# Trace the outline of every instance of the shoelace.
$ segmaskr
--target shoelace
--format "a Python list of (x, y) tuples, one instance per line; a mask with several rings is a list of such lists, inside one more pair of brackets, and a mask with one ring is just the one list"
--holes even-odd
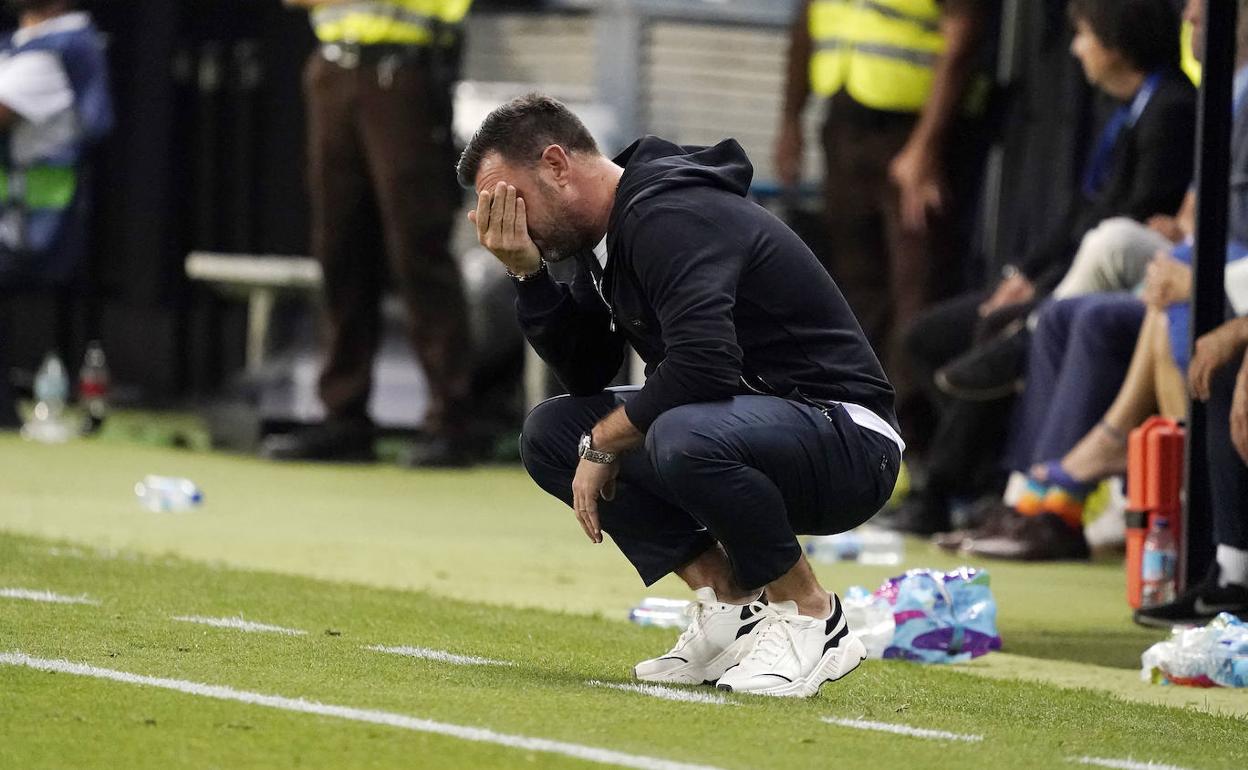
[(685, 615), (690, 618), (690, 622), (678, 638), (672, 650), (679, 650), (691, 641), (701, 631), (702, 619), (706, 611), (706, 605), (700, 601), (691, 601), (684, 610)]
[(751, 637), (751, 643), (743, 653), (740, 660), (743, 664), (747, 659), (752, 658), (762, 665), (773, 665), (786, 649), (791, 650), (794, 656), (800, 660), (801, 656), (794, 629), (794, 625), (801, 622), (800, 616), (782, 614), (768, 605), (753, 603), (752, 608), (761, 618), (757, 627)]

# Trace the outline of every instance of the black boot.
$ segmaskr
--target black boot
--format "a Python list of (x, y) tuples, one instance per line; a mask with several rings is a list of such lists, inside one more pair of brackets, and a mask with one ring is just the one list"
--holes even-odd
[(301, 429), (291, 433), (270, 435), (261, 443), (260, 456), (274, 460), (292, 460), (326, 462), (348, 462), (368, 463), (376, 460), (373, 444), (373, 428), (368, 423), (332, 421), (321, 425)]

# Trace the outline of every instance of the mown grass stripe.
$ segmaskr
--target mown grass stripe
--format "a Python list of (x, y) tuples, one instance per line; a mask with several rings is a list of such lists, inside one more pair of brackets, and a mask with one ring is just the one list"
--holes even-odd
[(1101, 758), (1086, 756), (1071, 760), (1081, 764), (1112, 768), (1118, 770), (1188, 770), (1179, 766), (1129, 759)]
[(288, 711), (312, 714), (445, 736), (473, 742), (487, 743), (523, 750), (562, 755), (581, 760), (642, 770), (720, 770), (711, 766), (693, 764), (642, 755), (634, 755), (608, 749), (547, 739), (497, 732), (484, 728), (451, 724), (389, 712), (327, 704), (306, 700), (239, 690), (226, 686), (205, 684), (182, 680), (147, 676), (58, 659), (41, 659), (18, 652), (0, 653), (0, 663), (43, 671), (69, 674), (176, 691), (188, 694)]
[(822, 721), (826, 723), (854, 729), (880, 731), (924, 739), (969, 742), (983, 742), (983, 735), (961, 734), (938, 730), (914, 727), (905, 725), (857, 719), (850, 719), (830, 717), (823, 717)]
[(512, 666), (513, 662), (490, 659), (474, 656), (460, 655), (439, 650), (428, 648), (405, 646), (389, 646), (373, 645), (363, 648), (371, 651), (461, 665), (479, 665)]
[(650, 684), (636, 684), (603, 682), (598, 680), (588, 680), (585, 685), (592, 687), (606, 688), (629, 692), (662, 699), (683, 702), (719, 705), (734, 705), (726, 698), (718, 694), (694, 692)]
[(170, 620), (206, 625), (214, 627), (234, 629), (250, 633), (273, 633), (300, 636), (308, 634), (303, 630), (290, 628), (244, 620), (242, 617), (234, 618), (216, 618), (200, 616), (172, 616)]
[(0, 588), (0, 598), (8, 598), (52, 603), (69, 604), (100, 605), (99, 601), (91, 598), (84, 594), (74, 597), (57, 594), (50, 591), (19, 588)]

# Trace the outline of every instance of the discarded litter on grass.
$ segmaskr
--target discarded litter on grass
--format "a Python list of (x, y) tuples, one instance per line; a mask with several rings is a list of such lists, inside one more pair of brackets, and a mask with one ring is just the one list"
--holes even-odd
[(915, 569), (887, 580), (872, 595), (858, 585), (846, 591), (844, 605), (850, 627), (864, 640), (870, 657), (908, 660), (925, 663), (950, 663), (963, 662), (1001, 648), (1002, 643), (996, 625), (996, 604), (990, 588), (988, 571), (965, 566), (946, 573), (929, 569)]
[(1171, 684), (1195, 687), (1248, 687), (1248, 624), (1230, 613), (1221, 613), (1206, 626), (1193, 628), (1181, 627), (1175, 628), (1170, 639), (1153, 645), (1143, 653), (1141, 675), (1142, 680), (1158, 684)]

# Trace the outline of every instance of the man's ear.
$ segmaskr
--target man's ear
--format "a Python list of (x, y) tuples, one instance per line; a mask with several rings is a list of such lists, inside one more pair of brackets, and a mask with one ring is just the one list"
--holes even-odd
[(563, 186), (569, 181), (570, 173), (570, 157), (560, 145), (552, 144), (545, 148), (541, 156), (541, 166), (553, 179), (556, 185)]

